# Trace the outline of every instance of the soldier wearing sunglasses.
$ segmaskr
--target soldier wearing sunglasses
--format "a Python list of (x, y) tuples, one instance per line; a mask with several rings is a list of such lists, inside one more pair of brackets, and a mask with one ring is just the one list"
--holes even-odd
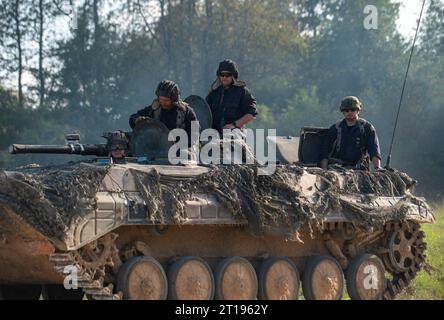
[(217, 77), (211, 87), (210, 92), (206, 98), (211, 110), (213, 117), (213, 128), (222, 133), (224, 129), (238, 129), (242, 130), (247, 123), (255, 119), (257, 115), (256, 100), (247, 87), (244, 81), (238, 80), (239, 73), (238, 68), (235, 62), (231, 60), (224, 60), (219, 65), (217, 72)]
[(362, 103), (356, 96), (348, 96), (343, 99), (340, 106), (340, 110), (344, 116), (343, 120), (331, 126), (324, 140), (321, 152), (321, 167), (326, 170), (329, 164), (336, 163), (348, 168), (352, 168), (370, 170), (370, 160), (376, 170), (380, 169), (381, 157), (379, 141), (376, 131), (373, 125), (367, 121), (359, 117), (359, 114), (362, 109)]

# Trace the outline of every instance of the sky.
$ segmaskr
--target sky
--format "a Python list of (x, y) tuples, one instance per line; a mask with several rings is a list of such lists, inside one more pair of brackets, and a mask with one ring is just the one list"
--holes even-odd
[[(404, 37), (410, 38), (416, 28), (417, 20), (419, 17), (423, 0), (392, 0), (395, 2), (399, 2), (401, 5), (400, 12), (400, 16), (398, 20), (398, 28)], [(64, 28), (63, 28), (61, 28), (60, 32), (70, 32)], [(80, 3), (84, 1), (78, 0), (74, 0), (73, 3)], [(427, 8), (428, 0), (426, 0), (426, 6), (425, 11)], [(372, 2), (369, 0), (369, 5)]]
[[(397, 22), (398, 29), (404, 38), (411, 41), (413, 39), (423, 0), (393, 0), (394, 2), (398, 2), (401, 4), (400, 9), (400, 13), (399, 18)], [(69, 18), (65, 17), (56, 23), (55, 32), (55, 38), (62, 39), (71, 33), (69, 26)], [(28, 74), (24, 74), (24, 82), (29, 83), (33, 82), (33, 78)], [(426, 15), (427, 5), (430, 0), (426, 0), (425, 14), (423, 14), (422, 27)], [(74, 0), (73, 3), (77, 5), (83, 2), (83, 0)], [(15, 79), (10, 79), (12, 85), (16, 82)], [(372, 2), (369, 0), (369, 5)]]
[[(413, 38), (416, 29), (417, 23), (420, 13), (423, 0), (404, 0), (400, 1), (401, 5), (400, 10), (400, 16), (398, 20), (398, 28), (401, 34), (407, 39)], [(424, 12), (427, 8), (428, 1), (426, 1), (426, 6)], [(423, 12), (423, 19), (425, 17)], [(420, 23), (422, 24), (424, 20)]]
[[(401, 4), (400, 11), (400, 15), (397, 24), (398, 29), (403, 36), (407, 39), (411, 39), (413, 38), (420, 12), (423, 0), (393, 0), (394, 2), (398, 2)], [(66, 34), (70, 32), (67, 22), (69, 20), (65, 19), (61, 25), (57, 27), (58, 33), (62, 38), (66, 36)], [(84, 1), (78, 0), (74, 0), (73, 3), (80, 3)], [(426, 0), (426, 4), (425, 11), (427, 10), (427, 5), (430, 0)], [(369, 0), (369, 5), (372, 2)], [(423, 15), (423, 19), (426, 17)]]

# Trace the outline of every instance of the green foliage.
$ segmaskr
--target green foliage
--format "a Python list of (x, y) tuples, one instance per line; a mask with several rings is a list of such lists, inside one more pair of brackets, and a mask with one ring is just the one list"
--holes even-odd
[(279, 134), (285, 135), (298, 136), (300, 128), (305, 127), (313, 127), (328, 126), (331, 122), (335, 120), (330, 112), (329, 108), (322, 104), (319, 99), (317, 93), (316, 88), (313, 87), (307, 90), (303, 89), (298, 89), (292, 98), (287, 101), (287, 105), (283, 111), (277, 116), (279, 117), (278, 126), (280, 129)]
[(249, 124), (248, 127), (254, 129), (258, 128), (271, 129), (276, 128), (276, 115), (273, 113), (271, 108), (263, 104), (259, 104), (257, 105), (259, 116), (258, 115), (257, 119)]
[(2, 115), (0, 118), (0, 147), (5, 149), (6, 145), (5, 144), (10, 136), (17, 137), (19, 133), (19, 128), (17, 119), (19, 116), (20, 112), (18, 101), (18, 97), (10, 90), (3, 89), (0, 85), (0, 114)]
[(422, 47), (423, 50), (434, 55), (438, 57), (443, 55), (444, 51), (444, 2), (441, 0), (431, 0), (430, 3), (426, 21), (425, 22), (426, 28), (424, 28), (423, 35), (424, 43)]
[(426, 234), (426, 240), (428, 247), (427, 251), (428, 263), (435, 269), (429, 274), (423, 271), (419, 274), (408, 289), (399, 299), (431, 300), (444, 300), (444, 276), (443, 272), (444, 268), (444, 208), (442, 205), (435, 208), (436, 223), (432, 225), (423, 225), (422, 228)]

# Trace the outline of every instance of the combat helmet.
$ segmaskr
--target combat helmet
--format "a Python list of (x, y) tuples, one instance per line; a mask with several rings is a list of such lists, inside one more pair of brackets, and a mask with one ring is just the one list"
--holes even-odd
[(351, 109), (355, 108), (359, 110), (357, 111), (361, 111), (363, 107), (362, 102), (355, 96), (347, 96), (342, 99), (340, 106), (340, 110), (341, 112), (345, 110), (346, 109)]

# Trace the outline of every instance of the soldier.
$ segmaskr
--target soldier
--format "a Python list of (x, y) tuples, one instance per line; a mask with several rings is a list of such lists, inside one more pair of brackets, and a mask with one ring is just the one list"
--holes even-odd
[(116, 131), (108, 133), (104, 136), (107, 140), (107, 148), (109, 151), (109, 155), (114, 163), (124, 163), (127, 155), (129, 145), (129, 141), (127, 136), (126, 136), (125, 132), (121, 131)]
[(217, 78), (212, 85), (210, 92), (206, 98), (212, 112), (213, 118), (213, 128), (217, 130), (221, 133), (223, 129), (233, 129), (237, 128), (242, 130), (246, 124), (256, 118), (257, 114), (256, 101), (246, 86), (245, 82), (238, 80), (239, 71), (235, 62), (231, 60), (224, 60), (219, 65), (217, 72)]
[(144, 117), (149, 117), (161, 121), (170, 130), (177, 128), (183, 129), (187, 132), (189, 139), (189, 144), (191, 144), (190, 140), (191, 138), (191, 121), (197, 121), (196, 114), (192, 108), (180, 98), (180, 91), (178, 85), (172, 81), (168, 80), (162, 80), (159, 84), (155, 92), (157, 97), (150, 106), (143, 108), (129, 118), (129, 124), (131, 128), (134, 128), (138, 122), (144, 119)]
[(369, 155), (375, 169), (376, 170), (380, 169), (381, 156), (378, 137), (375, 129), (372, 124), (361, 118), (359, 118), (359, 114), (362, 109), (362, 104), (358, 98), (354, 96), (348, 96), (343, 99), (340, 106), (340, 110), (343, 114), (344, 118), (343, 120), (330, 127), (324, 141), (321, 151), (321, 167), (326, 170), (329, 163), (338, 163), (348, 167), (360, 168), (369, 170)]

